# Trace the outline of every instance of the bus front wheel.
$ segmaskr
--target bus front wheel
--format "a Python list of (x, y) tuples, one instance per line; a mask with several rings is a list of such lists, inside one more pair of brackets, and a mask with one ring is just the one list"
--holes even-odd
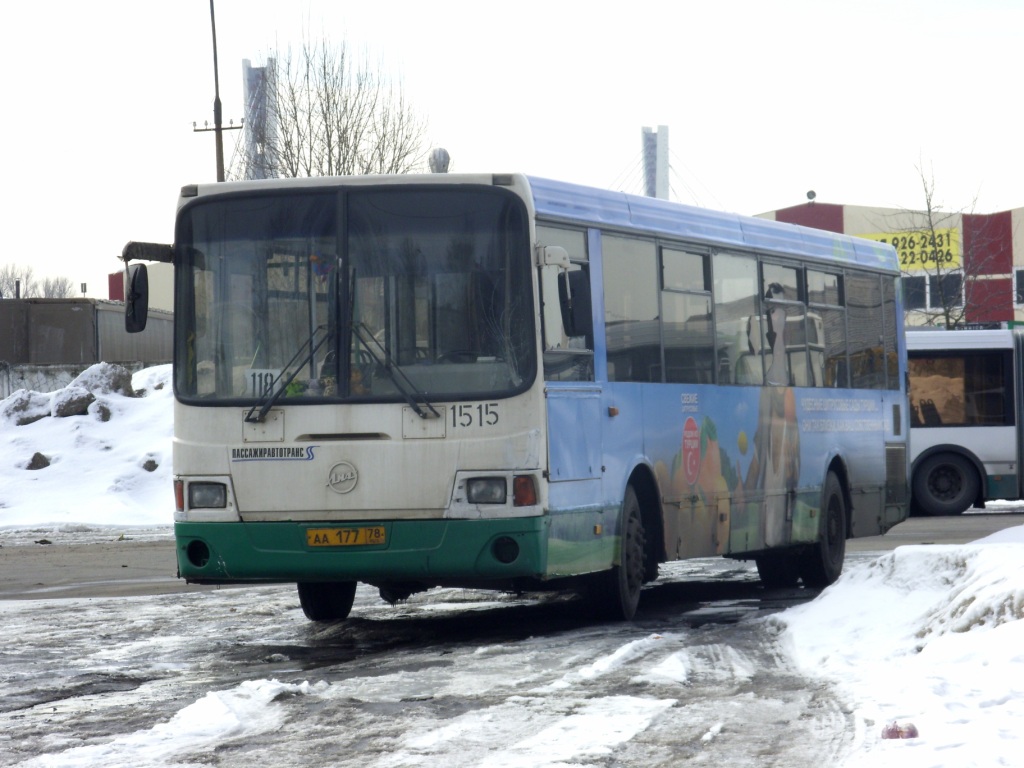
[(846, 503), (842, 486), (836, 474), (831, 471), (827, 474), (822, 494), (822, 520), (819, 540), (804, 552), (800, 565), (800, 575), (806, 587), (813, 588), (824, 588), (836, 581), (841, 574), (845, 558), (847, 523)]
[(631, 484), (626, 490), (623, 506), (623, 518), (621, 536), (620, 564), (599, 575), (594, 585), (592, 598), (600, 616), (612, 620), (631, 620), (637, 609), (645, 572), (645, 555), (646, 538), (639, 501)]
[(915, 506), (929, 515), (940, 516), (960, 514), (973, 505), (978, 494), (979, 480), (974, 468), (968, 460), (957, 454), (947, 453), (928, 456), (915, 471), (912, 483), (912, 496)]
[(304, 582), (297, 585), (300, 604), (304, 614), (310, 621), (335, 621), (347, 618), (353, 605), (357, 582)]

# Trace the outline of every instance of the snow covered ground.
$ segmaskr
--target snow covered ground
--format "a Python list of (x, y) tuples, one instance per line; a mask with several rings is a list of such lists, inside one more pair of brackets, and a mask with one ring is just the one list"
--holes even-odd
[[(791, 661), (804, 675), (833, 682), (847, 699), (857, 730), (845, 766), (1024, 766), (1024, 525), (971, 544), (954, 546), (905, 546), (870, 562), (851, 565), (839, 581), (813, 601), (766, 618)], [(65, 390), (50, 394), (16, 393), (0, 403), (0, 545), (16, 545), (41, 532), (80, 533), (82, 540), (131, 528), (166, 532), (171, 522), (171, 394), (169, 365), (145, 370), (132, 377), (133, 388), (145, 394), (134, 398), (108, 389), (109, 371), (102, 365), (89, 370)], [(166, 723), (132, 734), (135, 749), (158, 755), (167, 739), (203, 741), (242, 722), (270, 722), (272, 704), (282, 696), (323, 696), (317, 682), (297, 686), (270, 680), (251, 680), (230, 691), (212, 692), (184, 707)], [(538, 735), (547, 749), (542, 760), (528, 749), (501, 765), (578, 765), (598, 734), (628, 740), (644, 730), (666, 704), (657, 700), (625, 700), (618, 711), (614, 700), (582, 706)], [(55, 406), (80, 395), (91, 390), (95, 399), (80, 416), (47, 416)], [(915, 738), (882, 738), (883, 728), (892, 724), (916, 727)], [(635, 639), (600, 663), (614, 665), (638, 651)], [(43, 415), (35, 422), (17, 425), (26, 415)], [(435, 740), (452, 736), (443, 730), (428, 735)]]
[[(93, 527), (144, 527), (172, 525), (173, 497), (171, 476), (172, 396), (170, 364), (144, 369), (131, 377), (131, 387), (142, 397), (130, 397), (110, 389), (110, 365), (100, 364), (87, 370), (67, 387), (54, 393), (27, 393), (21, 389), (0, 402), (0, 533), (5, 529), (72, 530)], [(92, 392), (94, 399), (84, 415), (59, 417), (46, 415), (33, 422), (19, 426), (17, 421), (51, 413), (54, 406), (80, 390)], [(42, 469), (28, 469), (37, 452), (50, 463)]]

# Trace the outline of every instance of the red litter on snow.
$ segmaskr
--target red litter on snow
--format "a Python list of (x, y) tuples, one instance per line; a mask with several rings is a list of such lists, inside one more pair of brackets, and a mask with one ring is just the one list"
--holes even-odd
[(904, 739), (917, 738), (919, 734), (918, 730), (914, 724), (908, 723), (901, 725), (894, 721), (883, 728), (881, 735), (882, 739)]

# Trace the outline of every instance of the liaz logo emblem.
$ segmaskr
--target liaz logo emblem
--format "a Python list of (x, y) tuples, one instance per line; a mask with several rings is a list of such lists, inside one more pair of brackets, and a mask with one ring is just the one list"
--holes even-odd
[(327, 485), (334, 491), (340, 494), (345, 494), (353, 490), (357, 483), (358, 479), (358, 473), (355, 467), (349, 462), (339, 462), (332, 467), (330, 471)]

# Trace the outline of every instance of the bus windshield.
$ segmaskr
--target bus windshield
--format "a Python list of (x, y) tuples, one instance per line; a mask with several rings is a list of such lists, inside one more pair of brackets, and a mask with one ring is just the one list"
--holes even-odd
[(298, 189), (205, 198), (183, 208), (176, 233), (177, 258), (182, 265), (176, 290), (176, 393), (183, 402), (259, 404), (261, 400), (286, 398), (290, 404), (336, 401), (400, 401), (494, 397), (519, 392), (531, 385), (536, 369), (528, 226), (524, 204), (506, 191), (489, 187), (434, 188), (364, 188), (324, 193)]

